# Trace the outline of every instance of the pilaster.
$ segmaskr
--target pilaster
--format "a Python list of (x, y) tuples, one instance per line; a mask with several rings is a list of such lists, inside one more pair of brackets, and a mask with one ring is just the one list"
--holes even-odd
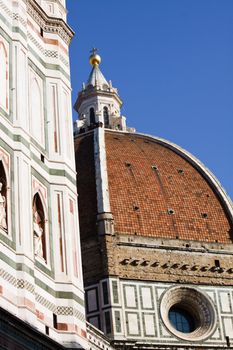
[(98, 228), (98, 232), (100, 235), (105, 234), (113, 234), (114, 232), (113, 217), (111, 211), (109, 197), (108, 181), (107, 168), (106, 157), (104, 128), (100, 126), (94, 130), (94, 151), (95, 163), (96, 179), (97, 201), (97, 205), (98, 213), (97, 218)]

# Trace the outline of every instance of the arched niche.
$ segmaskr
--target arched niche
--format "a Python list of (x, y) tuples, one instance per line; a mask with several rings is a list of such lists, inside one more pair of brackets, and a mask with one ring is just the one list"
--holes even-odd
[(8, 190), (7, 183), (7, 179), (5, 170), (4, 165), (2, 161), (0, 161), (0, 229), (4, 230), (6, 233), (8, 229), (8, 221), (7, 217), (8, 207), (8, 201), (7, 188)]
[(47, 218), (46, 211), (45, 211), (43, 203), (42, 198), (39, 192), (38, 192), (34, 195), (33, 200), (33, 232), (34, 248), (34, 252), (35, 256), (47, 262), (47, 242), (46, 238), (47, 232)]

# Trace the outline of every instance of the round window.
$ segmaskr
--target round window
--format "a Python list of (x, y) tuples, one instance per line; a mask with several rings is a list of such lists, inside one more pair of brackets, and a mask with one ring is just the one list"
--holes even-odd
[(175, 287), (168, 290), (162, 297), (160, 308), (161, 317), (168, 330), (181, 339), (198, 341), (207, 338), (213, 331), (216, 325), (216, 313), (212, 302), (208, 296), (196, 289), (189, 287)]

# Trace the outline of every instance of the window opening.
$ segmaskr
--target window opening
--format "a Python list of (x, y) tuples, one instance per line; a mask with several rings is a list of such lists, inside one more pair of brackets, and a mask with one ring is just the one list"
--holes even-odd
[(108, 286), (106, 281), (105, 280), (102, 284), (103, 292), (103, 298), (105, 306), (107, 304), (109, 304), (108, 290)]
[(230, 340), (229, 336), (226, 336), (226, 339), (227, 347), (230, 347)]
[(55, 314), (53, 314), (53, 326), (56, 330), (58, 328), (57, 319), (57, 315)]
[(90, 112), (89, 110), (90, 114), (90, 124), (95, 124), (95, 113), (94, 108), (90, 108)]
[(109, 127), (109, 115), (108, 108), (106, 107), (104, 107), (103, 112), (104, 121), (104, 125), (106, 128)]
[(173, 209), (169, 208), (171, 209), (168, 209), (167, 211), (169, 215), (173, 215), (175, 213)]
[(111, 333), (111, 323), (110, 314), (109, 312), (105, 312), (105, 324), (106, 332), (107, 334)]
[(185, 333), (190, 333), (194, 331), (195, 329), (195, 324), (193, 316), (186, 310), (179, 306), (174, 305), (169, 311), (169, 319), (172, 325), (177, 331)]

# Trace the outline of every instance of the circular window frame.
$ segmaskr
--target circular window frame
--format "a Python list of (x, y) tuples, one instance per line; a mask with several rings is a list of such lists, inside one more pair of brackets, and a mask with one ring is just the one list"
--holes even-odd
[[(161, 299), (160, 306), (160, 315), (163, 322), (168, 331), (177, 337), (183, 340), (192, 341), (201, 341), (209, 338), (214, 331), (217, 324), (217, 320), (215, 308), (213, 303), (211, 299), (204, 292), (192, 287), (186, 286), (172, 287), (164, 292)], [(172, 308), (170, 307), (177, 306), (182, 308), (191, 314), (195, 321), (195, 330), (189, 333), (185, 333), (177, 330), (172, 324), (169, 319), (169, 310)]]

